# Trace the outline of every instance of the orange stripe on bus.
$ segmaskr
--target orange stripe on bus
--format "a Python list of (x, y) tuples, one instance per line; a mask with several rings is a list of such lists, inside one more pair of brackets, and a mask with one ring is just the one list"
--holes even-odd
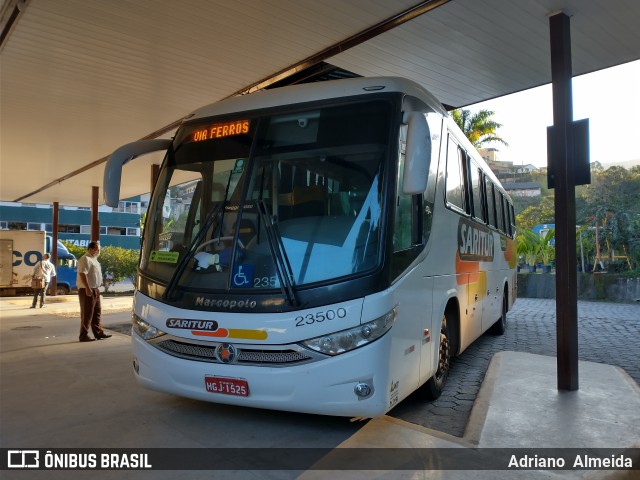
[(233, 329), (226, 329), (222, 328), (215, 331), (201, 331), (193, 330), (191, 333), (196, 336), (200, 336), (220, 338), (252, 339), (253, 340), (266, 340), (268, 337), (268, 333), (263, 330)]
[(226, 329), (222, 328), (215, 331), (191, 331), (192, 334), (196, 336), (204, 336), (211, 337), (224, 338), (228, 336), (230, 332)]
[(468, 282), (473, 283), (477, 282), (479, 277), (478, 275), (479, 271), (479, 262), (475, 261), (463, 261), (461, 260), (458, 252), (456, 252), (456, 274), (462, 274), (466, 273), (469, 274), (468, 280), (463, 276), (457, 276), (457, 284), (463, 284)]

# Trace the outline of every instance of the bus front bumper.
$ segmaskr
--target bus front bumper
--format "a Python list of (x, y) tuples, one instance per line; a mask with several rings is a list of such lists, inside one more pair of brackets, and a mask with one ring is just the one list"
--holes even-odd
[[(183, 359), (163, 352), (134, 333), (132, 337), (135, 376), (141, 385), (150, 389), (204, 401), (242, 406), (307, 413), (351, 417), (369, 418), (382, 415), (390, 409), (390, 385), (388, 359), (390, 336), (386, 335), (371, 344), (340, 355), (301, 365), (281, 367), (251, 366), (215, 363)], [(231, 379), (229, 383), (246, 385), (247, 392), (240, 390), (241, 394), (212, 392), (206, 381), (212, 377), (216, 379)], [(359, 388), (361, 397), (356, 394), (357, 385), (367, 385), (371, 390), (368, 396), (362, 396), (362, 387)]]

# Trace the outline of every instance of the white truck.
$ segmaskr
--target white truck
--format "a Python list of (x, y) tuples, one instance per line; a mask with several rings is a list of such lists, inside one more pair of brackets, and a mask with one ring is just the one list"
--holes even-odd
[[(11, 296), (32, 293), (31, 284), (31, 275), (36, 264), (42, 259), (43, 252), (51, 252), (51, 237), (46, 236), (46, 231), (0, 230), (0, 296)], [(75, 279), (77, 259), (58, 241), (58, 261), (56, 266), (57, 276), (57, 294), (64, 294), (69, 293), (76, 288), (76, 279)]]

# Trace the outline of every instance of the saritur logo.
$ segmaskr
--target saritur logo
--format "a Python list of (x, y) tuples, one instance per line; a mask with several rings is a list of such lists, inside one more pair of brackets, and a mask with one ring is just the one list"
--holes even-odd
[(8, 468), (39, 468), (39, 450), (8, 450)]

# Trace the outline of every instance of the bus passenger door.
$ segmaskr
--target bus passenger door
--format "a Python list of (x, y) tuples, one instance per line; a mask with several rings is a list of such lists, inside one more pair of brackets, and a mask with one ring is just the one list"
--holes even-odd
[(458, 272), (462, 271), (465, 273), (458, 273), (456, 276), (458, 287), (460, 306), (460, 316), (459, 347), (460, 351), (464, 350), (469, 344), (479, 336), (481, 332), (484, 295), (482, 295), (480, 277), (480, 272), (474, 269), (473, 264), (477, 264), (477, 262), (461, 262), (467, 269), (459, 267)]
[(481, 334), (485, 295), (484, 289), (486, 285), (486, 272), (477, 271), (469, 274), (467, 314), (467, 320), (469, 327), (468, 331), (470, 335), (471, 342)]
[[(456, 282), (458, 286), (458, 296), (460, 303), (460, 340), (459, 347), (461, 352), (473, 341), (480, 336), (482, 325), (482, 312), (484, 305), (484, 300), (486, 296), (483, 291), (486, 284), (486, 273), (480, 271), (480, 262), (475, 260), (461, 259), (460, 248), (456, 253)], [(466, 236), (461, 233), (460, 236)]]
[(434, 354), (433, 349), (437, 347), (437, 341), (439, 337), (439, 330), (435, 330), (440, 324), (441, 318), (439, 315), (437, 321), (433, 318), (436, 313), (433, 306), (434, 277), (424, 277), (424, 292), (429, 301), (425, 311), (421, 312), (419, 316), (421, 320), (421, 331), (422, 335), (421, 339), (420, 350), (419, 385), (421, 385), (425, 382), (433, 375), (432, 368), (436, 369), (433, 363)]
[(485, 288), (485, 292), (486, 296), (483, 316), (482, 321), (482, 328), (483, 332), (492, 326), (501, 315), (502, 299), (502, 292), (499, 285), (503, 274), (503, 272), (499, 270), (493, 270), (489, 272)]

